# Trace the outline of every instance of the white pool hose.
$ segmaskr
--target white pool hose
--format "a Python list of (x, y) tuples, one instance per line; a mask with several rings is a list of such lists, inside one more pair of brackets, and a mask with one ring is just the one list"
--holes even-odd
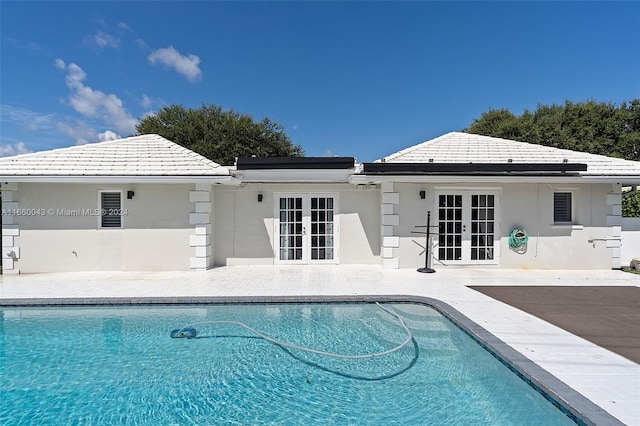
[(407, 336), (405, 340), (399, 345), (391, 349), (385, 351), (374, 353), (358, 355), (346, 355), (333, 353), (309, 348), (281, 341), (266, 335), (242, 322), (222, 320), (198, 322), (185, 326), (181, 329), (177, 330), (179, 332), (196, 325), (207, 324), (231, 324), (240, 326), (250, 331), (261, 338), (282, 347), (291, 348), (325, 356), (347, 359), (365, 359), (385, 356), (400, 350), (413, 340), (413, 335), (402, 318), (398, 315), (376, 302), (376, 305), (389, 314), (395, 317), (406, 332)]

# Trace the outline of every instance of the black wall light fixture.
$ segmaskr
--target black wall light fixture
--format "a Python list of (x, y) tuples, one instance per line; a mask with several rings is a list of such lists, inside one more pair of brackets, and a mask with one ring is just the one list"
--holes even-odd
[(263, 194), (261, 193), (259, 193), (257, 197), (258, 202), (262, 202), (263, 200)]
[(133, 191), (127, 191), (127, 199), (133, 199), (133, 198), (135, 194), (135, 192)]
[(419, 191), (420, 200), (421, 199), (425, 199), (426, 197), (426, 191), (423, 190)]

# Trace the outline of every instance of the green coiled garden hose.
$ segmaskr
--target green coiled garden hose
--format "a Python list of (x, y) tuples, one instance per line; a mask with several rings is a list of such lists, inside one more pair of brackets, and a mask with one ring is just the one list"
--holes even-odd
[(525, 230), (521, 229), (514, 229), (511, 233), (508, 240), (509, 247), (512, 249), (518, 249), (528, 243), (528, 236)]

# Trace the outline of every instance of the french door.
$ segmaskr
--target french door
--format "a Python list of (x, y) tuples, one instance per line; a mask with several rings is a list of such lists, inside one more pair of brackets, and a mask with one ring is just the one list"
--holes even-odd
[(300, 264), (315, 263), (338, 263), (337, 235), (338, 231), (337, 216), (337, 196), (333, 194), (276, 194), (276, 218), (275, 247), (277, 263), (296, 263)]
[(438, 233), (438, 243), (434, 253), (437, 259), (447, 264), (459, 263), (464, 264), (497, 264), (499, 260), (499, 228), (499, 191), (444, 191), (436, 193), (436, 197)]

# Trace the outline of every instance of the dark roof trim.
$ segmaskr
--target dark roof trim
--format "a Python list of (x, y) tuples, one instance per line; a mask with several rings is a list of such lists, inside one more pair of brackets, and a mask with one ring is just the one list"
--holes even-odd
[(579, 172), (587, 170), (587, 165), (576, 163), (363, 163), (363, 174), (406, 175), (458, 175), (475, 174), (482, 175), (505, 174), (563, 174)]
[(262, 170), (285, 169), (349, 169), (354, 168), (355, 160), (353, 157), (238, 157), (236, 164), (237, 170)]

